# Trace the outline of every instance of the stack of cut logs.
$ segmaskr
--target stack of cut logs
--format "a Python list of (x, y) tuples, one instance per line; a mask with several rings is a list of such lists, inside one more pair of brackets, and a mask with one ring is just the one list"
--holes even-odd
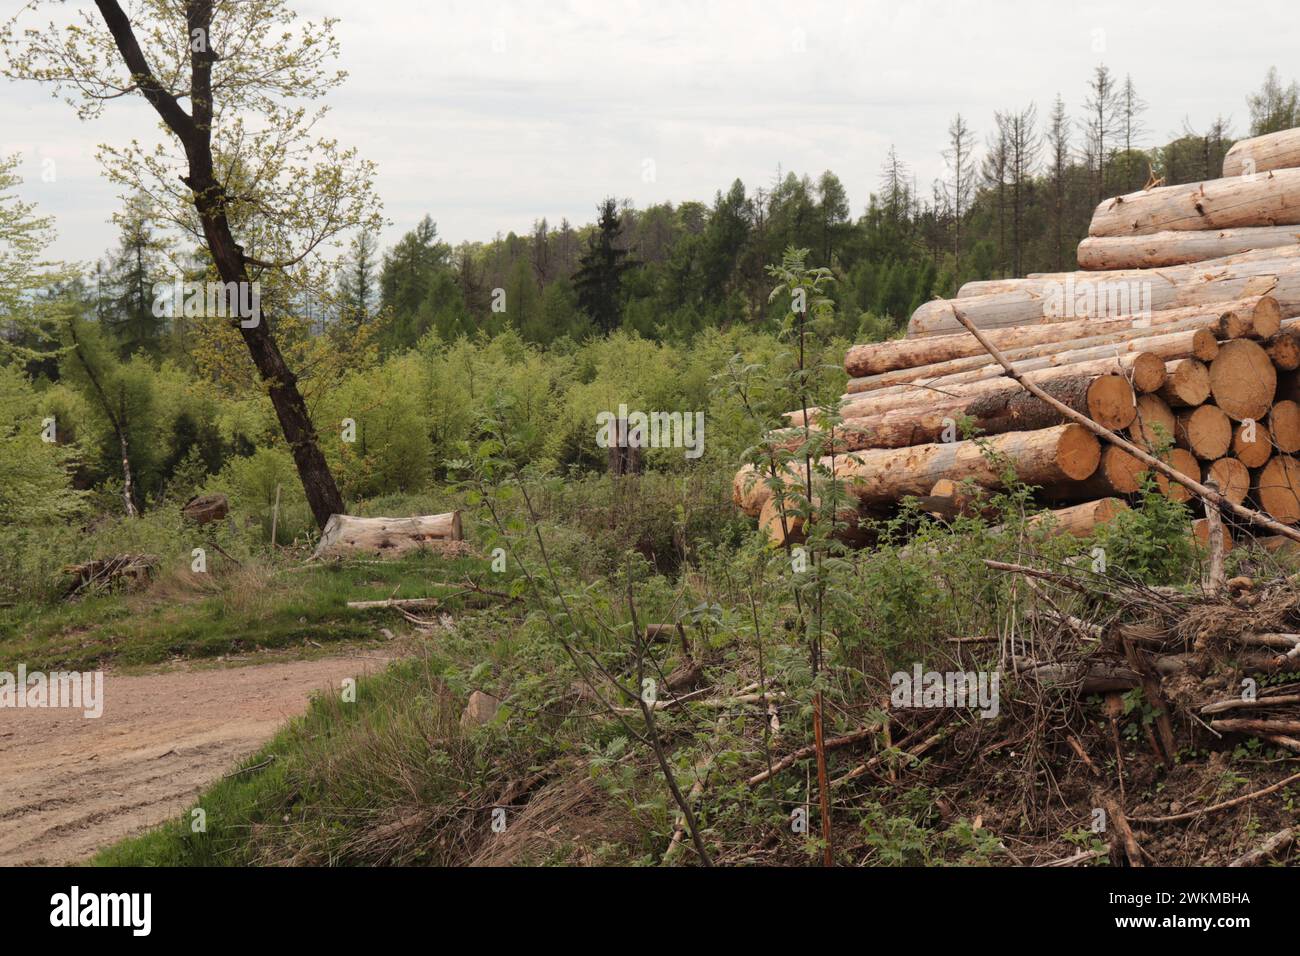
[[(937, 515), (962, 511), (962, 487), (998, 488), (1007, 463), (1053, 507), (1060, 529), (1083, 535), (1124, 508), (1146, 469), (1136, 458), (1073, 421), (1017, 383), (956, 318), (959, 310), (1025, 377), (1062, 403), (1151, 451), (1159, 450), (1171, 467), (1195, 480), (1212, 479), (1229, 500), (1250, 503), (1287, 525), (1300, 518), (1300, 359), (1300, 133), (1300, 128), (1238, 142), (1226, 156), (1222, 180), (1149, 189), (1100, 203), (1077, 254), (1082, 271), (967, 283), (953, 300), (933, 300), (915, 310), (905, 339), (854, 346), (844, 358), (850, 381), (831, 439), (836, 453), (823, 461), (842, 479), (854, 505), (845, 516), (882, 514), (906, 496), (920, 497)], [(734, 498), (778, 542), (802, 530), (771, 490), (781, 483), (748, 465), (735, 476)], [(774, 438), (791, 449), (804, 441), (805, 412), (800, 409)], [(1172, 498), (1188, 499), (1187, 489), (1159, 475), (1159, 487)], [(793, 488), (802, 485), (803, 468), (781, 476)], [(807, 411), (809, 428), (824, 428), (818, 410)]]

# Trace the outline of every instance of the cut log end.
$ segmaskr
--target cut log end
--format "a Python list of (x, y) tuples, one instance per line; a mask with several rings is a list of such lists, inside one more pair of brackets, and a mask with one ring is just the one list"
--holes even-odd
[(1150, 451), (1158, 450), (1174, 440), (1176, 420), (1174, 414), (1165, 401), (1156, 395), (1147, 394), (1137, 398), (1137, 412), (1135, 420), (1129, 431), (1134, 442)]
[(1300, 406), (1295, 401), (1284, 400), (1276, 403), (1269, 414), (1268, 426), (1275, 449), (1288, 454), (1300, 451)]
[(1208, 365), (1196, 359), (1184, 359), (1168, 363), (1166, 367), (1167, 376), (1166, 381), (1158, 393), (1171, 407), (1188, 407), (1201, 405), (1210, 396), (1210, 382)]
[[(1098, 376), (1087, 388), (1087, 410), (1089, 417), (1107, 429), (1118, 430), (1125, 428), (1132, 424), (1136, 416), (1136, 401), (1134, 389), (1125, 378), (1116, 374)], [(1206, 378), (1208, 392), (1208, 370)]]
[(1076, 423), (1071, 423), (1063, 428), (1057, 442), (1056, 451), (1056, 462), (1061, 471), (1066, 477), (1077, 480), (1086, 479), (1096, 471), (1100, 462), (1101, 448), (1097, 437), (1085, 427)]
[[(1184, 448), (1172, 448), (1165, 459), (1171, 467), (1185, 476), (1194, 479), (1200, 474), (1200, 466), (1195, 456)], [(1161, 473), (1156, 473), (1155, 479), (1161, 493), (1172, 501), (1185, 502), (1191, 498), (1191, 492), (1183, 485), (1173, 481)]]
[(1232, 445), (1232, 455), (1248, 468), (1262, 468), (1268, 461), (1273, 453), (1271, 433), (1265, 423), (1248, 419), (1235, 427)]
[(1130, 370), (1133, 386), (1137, 392), (1144, 394), (1155, 392), (1165, 383), (1167, 374), (1165, 361), (1155, 354), (1148, 352), (1144, 352), (1137, 355), (1134, 359)]
[(1212, 405), (1201, 405), (1193, 409), (1179, 414), (1176, 419), (1175, 439), (1179, 447), (1189, 450), (1198, 458), (1211, 461), (1221, 458), (1226, 454), (1231, 446), (1233, 431), (1232, 422), (1222, 410)]
[(1250, 476), (1248, 468), (1236, 458), (1226, 457), (1213, 462), (1206, 467), (1205, 480), (1213, 479), (1217, 484), (1222, 494), (1229, 500), (1237, 504), (1243, 503), (1250, 489)]
[(1277, 373), (1266, 350), (1257, 343), (1243, 339), (1235, 339), (1224, 344), (1210, 366), (1211, 391), (1216, 404), (1235, 421), (1264, 418), (1272, 406), (1277, 387)]
[(1280, 523), (1292, 525), (1300, 521), (1300, 462), (1288, 455), (1275, 455), (1258, 474), (1256, 485), (1259, 502), (1265, 511)]

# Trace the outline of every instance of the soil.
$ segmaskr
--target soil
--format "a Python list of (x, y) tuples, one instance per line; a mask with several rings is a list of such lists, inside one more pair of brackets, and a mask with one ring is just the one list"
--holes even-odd
[(90, 720), (74, 709), (4, 709), (0, 715), (0, 865), (67, 864), (82, 861), (100, 849), (181, 813), (196, 795), (269, 740), (286, 720), (304, 712), (312, 692), (339, 686), (342, 679), (382, 668), (392, 658), (380, 652), (360, 650), (341, 656), (220, 668), (196, 667), (142, 675), (104, 674), (104, 715)]

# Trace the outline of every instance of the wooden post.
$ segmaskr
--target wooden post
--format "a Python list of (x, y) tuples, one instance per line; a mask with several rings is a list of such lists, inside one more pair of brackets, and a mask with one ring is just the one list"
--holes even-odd
[[(640, 473), (642, 469), (642, 462), (640, 441), (634, 443), (629, 441), (629, 432), (627, 420), (619, 418), (615, 422), (614, 440), (608, 450), (609, 473), (614, 476), (620, 476)], [(642, 441), (645, 436), (638, 436)]]
[[(1221, 593), (1226, 584), (1226, 573), (1224, 563), (1224, 530), (1219, 509), (1215, 501), (1208, 498), (1203, 501), (1207, 520), (1210, 553), (1207, 588), (1210, 594)], [(1219, 489), (1217, 481), (1211, 477), (1206, 479), (1205, 486), (1217, 493)]]
[(273, 516), (271, 534), (271, 545), (273, 551), (276, 547), (276, 539), (278, 523), (278, 511), (281, 494), (281, 485), (277, 482), (275, 498), (273, 509)]

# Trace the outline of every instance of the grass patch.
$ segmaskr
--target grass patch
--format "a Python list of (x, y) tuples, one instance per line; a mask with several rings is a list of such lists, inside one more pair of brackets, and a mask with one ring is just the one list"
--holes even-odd
[(54, 606), (25, 604), (0, 611), (0, 668), (12, 670), (21, 661), (31, 670), (90, 669), (110, 664), (128, 666), (155, 664), (178, 658), (207, 658), (250, 653), (311, 642), (322, 644), (375, 638), (380, 627), (394, 624), (393, 612), (347, 610), (347, 601), (443, 596), (451, 613), (464, 606), (464, 596), (456, 594), (465, 575), (481, 573), (483, 561), (418, 555), (383, 563), (306, 566), (258, 564), (201, 575), (183, 571), (164, 572), (147, 591), (136, 594), (95, 595)]

